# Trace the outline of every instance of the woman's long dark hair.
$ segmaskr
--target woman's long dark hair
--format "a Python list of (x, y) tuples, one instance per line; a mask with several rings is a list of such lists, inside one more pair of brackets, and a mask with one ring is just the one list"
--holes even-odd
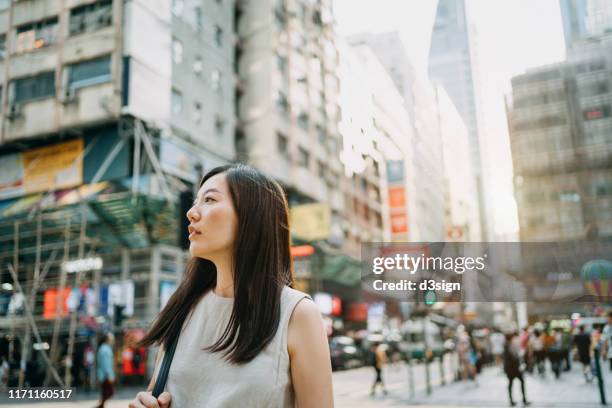
[[(217, 342), (205, 349), (214, 352), (222, 352), (229, 362), (239, 364), (251, 361), (275, 336), (280, 320), (280, 298), (283, 286), (293, 284), (293, 267), (290, 252), (290, 237), (287, 202), (281, 186), (272, 179), (250, 166), (238, 164), (215, 167), (203, 177), (200, 187), (211, 177), (221, 173), (225, 174), (237, 217), (238, 224), (233, 251), (234, 281), (234, 299), (232, 313), (226, 329)], [(166, 349), (171, 339), (178, 335), (190, 312), (202, 296), (216, 286), (216, 267), (210, 260), (194, 257), (188, 263), (182, 281), (145, 336), (139, 343), (141, 347), (162, 343)]]

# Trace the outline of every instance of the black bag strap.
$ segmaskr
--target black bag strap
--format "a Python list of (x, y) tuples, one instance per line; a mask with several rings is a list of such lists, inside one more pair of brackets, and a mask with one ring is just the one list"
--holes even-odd
[(165, 351), (163, 359), (155, 384), (152, 394), (156, 399), (163, 391), (166, 385), (167, 379), (172, 361), (176, 348), (178, 341), (178, 334), (171, 341), (167, 350)]

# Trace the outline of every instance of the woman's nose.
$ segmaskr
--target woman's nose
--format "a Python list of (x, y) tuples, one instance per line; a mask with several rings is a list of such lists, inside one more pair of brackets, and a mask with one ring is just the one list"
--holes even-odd
[(197, 211), (194, 206), (189, 209), (186, 214), (188, 220), (191, 222), (199, 220), (199, 215)]

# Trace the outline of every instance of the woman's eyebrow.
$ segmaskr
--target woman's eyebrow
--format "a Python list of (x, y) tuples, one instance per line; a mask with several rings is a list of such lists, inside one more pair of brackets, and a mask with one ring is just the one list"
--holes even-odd
[(210, 188), (206, 190), (203, 192), (203, 196), (204, 195), (209, 192), (214, 192), (221, 193), (218, 189), (214, 188)]
[[(202, 196), (210, 192), (216, 192), (221, 194), (221, 193), (218, 189), (214, 188), (210, 188), (206, 190), (202, 193)], [(195, 198), (192, 204), (193, 205), (195, 205), (198, 201), (200, 197), (199, 193)]]

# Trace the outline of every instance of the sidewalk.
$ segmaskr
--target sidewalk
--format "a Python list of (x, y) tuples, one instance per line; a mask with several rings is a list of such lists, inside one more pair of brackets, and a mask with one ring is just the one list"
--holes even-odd
[[(446, 385), (440, 387), (440, 371), (438, 363), (430, 366), (432, 393), (428, 396), (425, 391), (425, 367), (421, 364), (413, 366), (415, 395), (411, 399), (408, 382), (408, 368), (403, 363), (395, 366), (386, 367), (383, 374), (389, 392), (387, 396), (379, 395), (370, 398), (369, 392), (374, 376), (373, 368), (367, 367), (333, 373), (335, 407), (354, 408), (398, 407), (402, 406), (438, 408), (495, 408), (508, 407), (507, 380), (500, 367), (486, 368), (478, 378), (478, 383), (451, 382), (451, 362), (447, 361), (445, 372)], [(549, 369), (545, 378), (534, 375), (525, 375), (527, 397), (533, 408), (600, 408), (597, 381), (587, 384), (582, 375), (579, 366), (574, 364), (573, 371), (563, 374), (559, 380), (555, 380)], [(32, 406), (43, 408), (91, 408), (95, 406), (98, 394), (75, 393), (69, 401), (44, 402), (26, 401), (17, 402), (10, 400), (4, 395), (0, 395), (0, 406), (8, 408), (22, 408)], [(141, 388), (127, 387), (118, 390), (116, 395), (106, 404), (108, 408), (125, 407)], [(605, 386), (607, 393), (608, 405), (612, 405), (612, 373), (604, 369)], [(515, 401), (520, 402), (520, 385), (515, 380), (514, 391)]]
[[(525, 375), (525, 382), (526, 392), (528, 401), (532, 402), (532, 407), (587, 408), (601, 407), (598, 387), (596, 379), (591, 383), (586, 382), (578, 365), (574, 364), (572, 371), (563, 373), (560, 379), (556, 380), (550, 369), (544, 379), (537, 375)], [(479, 377), (477, 387), (471, 384), (459, 383), (436, 389), (431, 396), (419, 395), (411, 402), (416, 405), (437, 406), (494, 407), (504, 407), (509, 406), (507, 391), (507, 380), (500, 368), (490, 368)], [(609, 370), (604, 372), (604, 387), (606, 391), (608, 404), (612, 404), (612, 376)], [(515, 380), (513, 388), (513, 395), (517, 406), (521, 406), (520, 384)], [(406, 398), (402, 399), (406, 402), (410, 401)]]
[[(500, 367), (487, 368), (479, 375), (477, 383), (454, 382), (440, 387), (438, 377), (434, 375), (432, 381), (433, 387), (431, 395), (426, 395), (423, 378), (417, 380), (415, 397), (411, 398), (408, 389), (408, 379), (406, 367), (400, 372), (387, 369), (385, 379), (389, 392), (387, 396), (382, 396), (379, 391), (375, 397), (369, 397), (369, 386), (373, 378), (370, 372), (363, 371), (368, 381), (359, 388), (355, 387), (349, 392), (342, 378), (334, 377), (335, 399), (337, 407), (355, 407), (364, 408), (409, 406), (413, 407), (494, 408), (508, 407), (507, 380)], [(534, 375), (525, 375), (525, 381), (527, 398), (533, 408), (590, 408), (601, 407), (597, 382), (586, 383), (578, 365), (574, 365), (573, 370), (563, 374), (559, 380), (555, 380), (550, 370), (545, 378)], [(608, 405), (612, 405), (612, 372), (604, 371), (604, 381)], [(513, 390), (514, 399), (518, 407), (522, 406), (521, 402), (520, 385), (515, 379)], [(420, 366), (417, 371), (421, 376), (424, 370)], [(356, 371), (345, 376), (356, 376)]]

